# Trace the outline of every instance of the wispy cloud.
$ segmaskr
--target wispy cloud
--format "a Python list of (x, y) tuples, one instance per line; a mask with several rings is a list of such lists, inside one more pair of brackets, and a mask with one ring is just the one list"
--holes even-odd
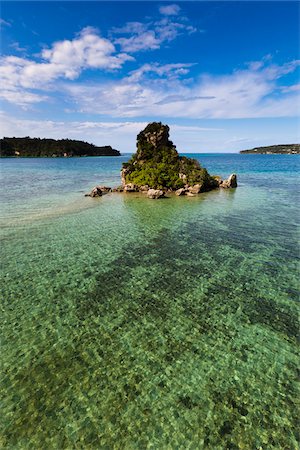
[(189, 102), (199, 100), (210, 100), (216, 98), (213, 96), (201, 96), (191, 97), (176, 95), (172, 95), (168, 96), (156, 103), (158, 105), (162, 105), (179, 102)]
[(300, 91), (300, 83), (297, 84), (289, 86), (281, 86), (280, 89), (283, 93), (293, 92)]
[(144, 23), (140, 22), (127, 22), (124, 26), (120, 27), (114, 27), (111, 29), (111, 33), (114, 34), (140, 34), (147, 30), (148, 25)]
[(166, 64), (162, 65), (158, 63), (147, 63), (135, 70), (130, 72), (129, 76), (126, 81), (135, 82), (142, 80), (146, 75), (148, 76), (154, 74), (155, 76), (167, 78), (169, 80), (178, 78), (188, 74), (190, 70), (190, 68), (196, 65), (196, 63), (178, 63)]
[(130, 53), (134, 53), (142, 51), (146, 51), (159, 49), (162, 45), (175, 39), (180, 35), (184, 33), (190, 34), (196, 32), (196, 28), (191, 25), (186, 17), (176, 17), (176, 21), (174, 21), (172, 16), (179, 14), (180, 9), (178, 5), (169, 5), (159, 8), (160, 12), (163, 16), (156, 20), (150, 20), (144, 23), (140, 22), (128, 22), (122, 27), (111, 29), (111, 36), (123, 34), (123, 36), (115, 38), (114, 43), (120, 46), (122, 50)]
[(3, 88), (0, 93), (0, 98), (8, 102), (19, 106), (24, 109), (28, 109), (28, 105), (39, 103), (43, 101), (50, 101), (50, 99), (47, 95), (43, 95), (16, 88), (14, 89), (9, 89)]
[(161, 40), (156, 36), (155, 32), (151, 30), (147, 30), (129, 37), (122, 37), (115, 40), (114, 43), (120, 45), (123, 51), (127, 52), (132, 53), (138, 52), (142, 50), (154, 50), (160, 48)]
[[(249, 67), (223, 76), (215, 76), (205, 75), (195, 82), (187, 83), (178, 76), (172, 77), (172, 73), (181, 70), (189, 70), (189, 65), (169, 65), (161, 66), (153, 64), (143, 66), (129, 76), (118, 82), (90, 86), (78, 84), (63, 87), (69, 93), (71, 102), (75, 97), (81, 112), (104, 114), (110, 114), (116, 117), (131, 117), (152, 116), (202, 119), (200, 118), (218, 119), (272, 117), (294, 117), (297, 113), (298, 95), (296, 85), (280, 90), (280, 83), (284, 76), (295, 71), (299, 65), (300, 61), (294, 61), (281, 65), (263, 65), (255, 70)], [(156, 78), (149, 79), (146, 75), (151, 72)]]
[(0, 18), (0, 27), (5, 27), (3, 26), (11, 27), (11, 23), (10, 22), (5, 20), (2, 18)]
[(9, 45), (9, 47), (10, 47), (17, 52), (26, 52), (27, 48), (25, 47), (21, 47), (20, 43), (18, 42), (14, 42)]
[(161, 6), (159, 9), (160, 13), (163, 15), (169, 16), (178, 15), (181, 9), (177, 4), (171, 4), (169, 5)]

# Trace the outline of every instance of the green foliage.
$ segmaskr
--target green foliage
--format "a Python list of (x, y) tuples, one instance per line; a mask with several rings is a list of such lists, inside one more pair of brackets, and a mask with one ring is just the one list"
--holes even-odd
[(184, 157), (180, 157), (180, 169), (182, 173), (186, 175), (186, 181), (188, 185), (202, 184), (202, 190), (208, 190), (214, 187), (214, 181), (205, 168), (202, 168), (200, 164), (197, 160), (190, 158)]
[(111, 146), (98, 147), (92, 144), (85, 142), (76, 140), (64, 139), (60, 140), (33, 138), (28, 137), (20, 138), (11, 138), (5, 137), (0, 141), (1, 145), (1, 151), (0, 156), (5, 157), (17, 156), (24, 157), (50, 157), (54, 156), (61, 157), (66, 155), (69, 156), (119, 156), (120, 154), (117, 150), (113, 150)]
[(208, 190), (212, 188), (211, 178), (206, 169), (201, 167), (198, 161), (184, 156), (180, 157), (174, 145), (169, 139), (169, 127), (159, 122), (152, 122), (137, 136), (137, 151), (127, 163), (123, 164), (123, 168), (127, 170), (125, 177), (127, 183), (133, 183), (139, 186), (144, 185), (148, 185), (152, 188), (167, 189), (177, 190), (187, 184), (189, 185), (202, 184), (204, 190)]
[(143, 166), (127, 175), (126, 180), (128, 182), (133, 183), (139, 186), (144, 185), (148, 185), (153, 188), (160, 189), (166, 188), (177, 189), (184, 186), (183, 181), (179, 179), (178, 171), (171, 165), (165, 162), (155, 163), (151, 162), (149, 163), (145, 163)]

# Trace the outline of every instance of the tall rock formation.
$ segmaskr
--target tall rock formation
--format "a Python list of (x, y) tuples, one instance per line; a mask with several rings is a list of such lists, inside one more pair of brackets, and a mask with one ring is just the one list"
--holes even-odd
[(123, 168), (121, 173), (122, 183), (124, 187), (129, 184), (137, 185), (138, 191), (141, 186), (147, 186), (152, 189), (175, 190), (182, 188), (188, 189), (193, 186), (197, 185), (197, 193), (209, 190), (219, 186), (215, 179), (209, 175), (206, 169), (201, 167), (200, 163), (197, 160), (179, 155), (173, 142), (169, 140), (169, 127), (159, 122), (154, 122), (147, 125), (145, 129), (138, 134), (137, 139), (137, 151), (128, 162), (123, 164)]

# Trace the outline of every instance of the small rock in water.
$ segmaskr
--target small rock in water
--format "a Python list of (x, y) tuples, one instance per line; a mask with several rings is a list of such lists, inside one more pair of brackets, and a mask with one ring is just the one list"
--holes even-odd
[(102, 192), (103, 193), (107, 193), (112, 191), (112, 188), (111, 187), (103, 186), (99, 186), (99, 187)]
[(85, 194), (85, 196), (94, 197), (98, 197), (102, 196), (102, 191), (100, 187), (101, 186), (97, 186), (93, 188), (90, 193)]
[(147, 192), (149, 190), (149, 186), (147, 185), (143, 185), (139, 187), (139, 190), (142, 192)]
[(228, 179), (223, 181), (220, 183), (220, 187), (225, 188), (236, 188), (237, 186), (237, 178), (236, 174), (231, 174)]
[(186, 190), (185, 188), (181, 188), (175, 191), (175, 195), (180, 196), (185, 195), (186, 191)]
[(130, 184), (125, 184), (124, 188), (124, 192), (135, 192), (139, 189), (138, 188), (134, 183), (128, 183)]
[(119, 186), (114, 188), (113, 187), (112, 192), (123, 192), (124, 189), (123, 186)]
[(198, 194), (200, 193), (202, 188), (202, 184), (197, 184), (193, 186), (190, 186), (188, 189), (190, 193), (194, 194)]
[(157, 199), (165, 197), (164, 192), (162, 190), (150, 189), (147, 192), (147, 197), (153, 199)]

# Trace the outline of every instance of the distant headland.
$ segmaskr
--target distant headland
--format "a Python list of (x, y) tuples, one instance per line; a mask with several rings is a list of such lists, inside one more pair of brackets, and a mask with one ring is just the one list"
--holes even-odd
[(73, 157), (96, 156), (120, 156), (120, 152), (114, 149), (110, 146), (103, 146), (99, 147), (83, 141), (67, 139), (56, 140), (54, 139), (45, 139), (25, 137), (20, 138), (12, 137), (13, 138), (5, 137), (0, 140), (0, 156), (3, 157)]
[(241, 155), (246, 153), (251, 154), (300, 154), (300, 144), (283, 144), (281, 145), (275, 145), (262, 147), (252, 148), (254, 149), (244, 150), (240, 151)]

